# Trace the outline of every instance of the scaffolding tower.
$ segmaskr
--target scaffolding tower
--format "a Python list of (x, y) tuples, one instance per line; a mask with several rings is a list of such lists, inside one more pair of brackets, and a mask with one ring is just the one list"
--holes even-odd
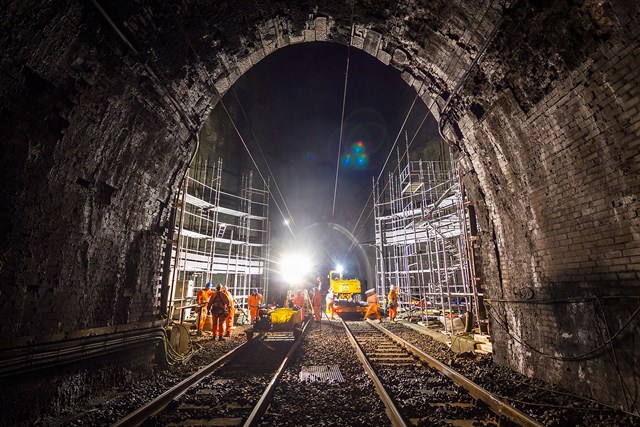
[(376, 287), (379, 294), (386, 296), (390, 286), (397, 285), (399, 290), (399, 311), (409, 316), (418, 316), (428, 320), (429, 316), (436, 317), (449, 329), (453, 331), (453, 321), (446, 320), (467, 313), (473, 313), (473, 319), (478, 319), (478, 303), (479, 295), (476, 289), (467, 215), (461, 184), (454, 161), (410, 161), (408, 147), (403, 160), (398, 152), (398, 173), (390, 172), (386, 184), (374, 179), (373, 185), (374, 201), (376, 257)]
[(204, 287), (207, 282), (225, 284), (240, 305), (245, 304), (252, 288), (264, 293), (268, 288), (269, 240), (270, 234), (268, 219), (269, 211), (269, 183), (255, 185), (253, 171), (242, 172), (239, 189), (237, 179), (223, 179), (222, 158), (209, 167), (206, 159), (199, 159), (198, 164), (190, 169), (180, 194), (176, 217), (175, 234), (171, 262), (171, 277), (170, 303), (172, 318), (180, 320), (194, 316), (193, 306), (197, 290)]

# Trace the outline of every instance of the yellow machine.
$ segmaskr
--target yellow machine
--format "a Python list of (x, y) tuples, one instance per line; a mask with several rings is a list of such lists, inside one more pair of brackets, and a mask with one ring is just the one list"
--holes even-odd
[[(290, 306), (288, 299), (285, 303), (285, 307), (269, 309), (265, 308), (260, 308), (258, 318), (250, 329), (247, 329), (245, 332), (249, 341), (253, 340), (254, 333), (285, 332), (291, 332), (294, 338), (298, 338), (301, 334), (303, 321), (302, 316), (302, 312), (298, 309)], [(293, 291), (289, 294), (294, 295)]]
[(362, 319), (367, 308), (366, 302), (362, 302), (362, 293), (361, 284), (359, 280), (337, 271), (330, 271), (329, 277), (330, 281), (330, 289), (334, 295), (334, 312), (344, 319), (348, 318), (355, 319)]

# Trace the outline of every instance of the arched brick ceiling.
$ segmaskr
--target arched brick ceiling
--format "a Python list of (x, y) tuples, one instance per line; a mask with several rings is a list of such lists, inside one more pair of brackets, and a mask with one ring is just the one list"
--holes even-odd
[[(478, 207), (482, 232), (479, 241), (483, 290), (491, 300), (497, 362), (550, 381), (571, 383), (576, 390), (613, 402), (623, 402), (623, 391), (605, 388), (615, 374), (602, 358), (585, 360), (578, 368), (566, 359), (598, 344), (592, 325), (595, 315), (590, 304), (528, 304), (517, 297), (530, 292), (536, 300), (550, 301), (599, 295), (613, 298), (606, 310), (613, 328), (622, 327), (635, 308), (613, 297), (638, 293), (640, 245), (638, 123), (639, 37), (638, 1), (433, 1), (348, 3), (270, 2), (104, 2), (105, 11), (136, 51), (136, 55), (115, 33), (92, 2), (21, 1), (3, 4), (1, 79), (3, 152), (1, 160), (0, 279), (4, 285), (0, 302), (5, 320), (0, 329), (10, 336), (45, 335), (99, 326), (132, 323), (152, 318), (163, 236), (173, 195), (195, 145), (193, 136), (217, 99), (252, 64), (281, 46), (313, 39), (349, 43), (402, 70), (406, 82), (416, 88), (441, 124), (445, 136), (457, 149), (469, 196)], [(618, 350), (621, 371), (631, 372), (627, 386), (638, 396), (638, 343)]]

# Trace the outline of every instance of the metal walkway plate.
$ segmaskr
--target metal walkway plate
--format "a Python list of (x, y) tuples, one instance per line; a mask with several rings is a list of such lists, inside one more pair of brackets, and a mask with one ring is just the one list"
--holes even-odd
[(344, 382), (344, 380), (337, 364), (329, 366), (325, 365), (321, 365), (319, 366), (303, 366), (299, 376), (300, 381), (317, 382), (327, 382), (329, 381)]

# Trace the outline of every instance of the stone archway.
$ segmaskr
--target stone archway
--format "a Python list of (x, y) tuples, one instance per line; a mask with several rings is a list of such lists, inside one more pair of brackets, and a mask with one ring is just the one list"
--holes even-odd
[[(159, 262), (173, 195), (193, 147), (192, 136), (218, 96), (211, 83), (222, 93), (257, 60), (285, 43), (325, 39), (351, 44), (402, 70), (404, 79), (419, 90), (429, 105), (443, 109), (443, 134), (458, 148), (467, 191), (478, 209), (481, 232), (478, 241), (483, 284), (493, 303), (495, 361), (551, 382), (571, 384), (574, 390), (618, 405), (637, 400), (639, 347), (615, 347), (621, 370), (612, 369), (601, 353), (574, 363), (574, 357), (602, 345), (592, 331), (596, 314), (588, 303), (601, 296), (610, 303), (602, 308), (622, 339), (629, 333), (628, 318), (633, 320), (640, 268), (638, 118), (639, 29), (635, 24), (640, 8), (639, 2), (566, 2), (535, 2), (381, 2), (353, 12), (347, 4), (329, 2), (323, 5), (269, 1), (201, 4), (192, 0), (170, 7), (145, 7), (130, 2), (112, 3), (106, 11), (133, 42), (137, 55), (127, 48), (91, 4), (76, 2), (14, 2), (6, 5), (5, 34), (0, 41), (3, 52), (2, 130), (6, 140), (0, 175), (3, 183), (0, 259), (0, 281), (8, 286), (0, 301), (5, 320), (0, 330), (12, 337), (63, 335), (92, 328), (134, 325), (153, 320)], [(626, 390), (606, 388), (620, 371), (627, 374)]]

